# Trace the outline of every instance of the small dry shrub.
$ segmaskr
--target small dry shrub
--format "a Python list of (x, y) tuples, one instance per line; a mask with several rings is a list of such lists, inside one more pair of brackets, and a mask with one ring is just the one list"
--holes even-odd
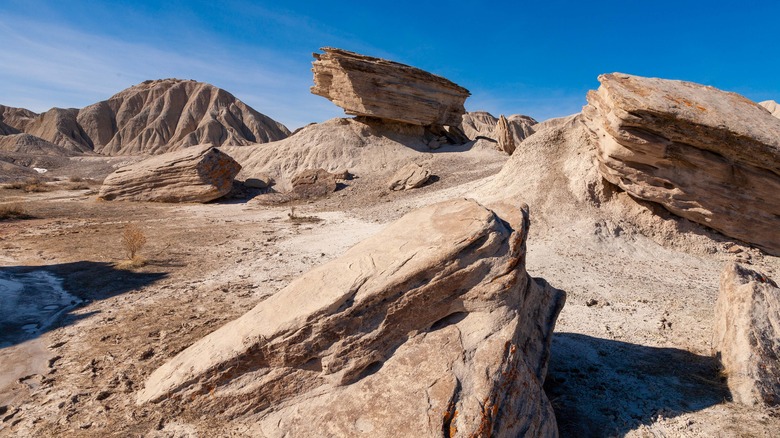
[(125, 228), (122, 234), (122, 243), (128, 257), (128, 261), (139, 266), (129, 266), (133, 267), (143, 266), (143, 259), (138, 254), (139, 252), (147, 242), (147, 238), (141, 229), (136, 224), (128, 224)]
[(28, 178), (28, 179), (7, 184), (5, 187), (8, 189), (17, 189), (22, 190), (28, 193), (37, 192), (46, 192), (52, 190), (46, 183), (41, 180), (37, 178)]
[(85, 179), (80, 176), (76, 175), (74, 176), (70, 176), (68, 181), (76, 183), (79, 182), (83, 182), (84, 180)]
[(5, 220), (16, 220), (29, 219), (33, 217), (26, 212), (21, 206), (15, 204), (6, 205), (0, 206), (0, 221)]
[(288, 214), (289, 220), (295, 224), (308, 223), (316, 223), (322, 221), (322, 218), (315, 216), (304, 216), (296, 214), (294, 205)]

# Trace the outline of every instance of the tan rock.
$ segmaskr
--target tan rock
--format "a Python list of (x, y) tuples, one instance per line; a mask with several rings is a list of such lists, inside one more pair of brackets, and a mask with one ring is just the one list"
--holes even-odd
[(715, 312), (714, 349), (719, 356), (728, 381), (728, 385), (734, 401), (749, 405), (761, 404), (772, 405), (780, 405), (780, 287), (765, 275), (745, 268), (737, 264), (731, 264), (724, 269), (720, 281), (720, 291)]
[(390, 189), (395, 191), (406, 190), (421, 187), (429, 180), (431, 173), (429, 168), (421, 166), (415, 163), (409, 163), (397, 171), (390, 180), (388, 185)]
[(766, 108), (772, 115), (778, 118), (780, 118), (780, 105), (778, 105), (778, 103), (773, 100), (769, 100), (758, 103), (763, 107)]
[(313, 63), (314, 85), (311, 89), (312, 93), (326, 98), (345, 110), (346, 114), (393, 120), (416, 125), (439, 125), (458, 126), (465, 111), (464, 101), (471, 94), (465, 89), (444, 78), (404, 64), (366, 56), (339, 49), (326, 47), (323, 54), (314, 54), (315, 59)]
[(309, 199), (322, 197), (327, 195), (336, 191), (337, 187), (337, 180), (340, 175), (333, 174), (323, 169), (309, 169), (302, 172), (292, 178), (292, 186), (291, 195), (293, 199)]
[(501, 115), (496, 125), (495, 134), (499, 149), (510, 155), (514, 152), (516, 145), (507, 120), (503, 115)]
[(527, 276), (524, 255), (528, 221), (526, 212), (502, 203), (492, 211), (471, 200), (452, 200), (416, 210), (346, 252), (343, 256), (309, 272), (238, 319), (203, 338), (152, 373), (138, 397), (138, 403), (156, 402), (160, 411), (185, 409), (188, 415), (221, 416), (245, 423), (255, 436), (355, 436), (361, 433), (387, 436), (558, 436), (553, 411), (541, 387), (545, 375), (553, 326), (564, 301), (564, 293)]
[(588, 103), (583, 112), (597, 143), (601, 175), (637, 198), (659, 203), (671, 212), (719, 231), (728, 236), (752, 243), (774, 254), (780, 254), (780, 170), (780, 121), (757, 104), (739, 95), (692, 83), (618, 74), (600, 75), (601, 88), (588, 94)]
[(210, 145), (203, 145), (161, 155), (120, 168), (105, 179), (99, 193), (99, 198), (106, 200), (148, 201), (165, 202), (208, 202), (225, 195), (230, 192), (234, 178), (242, 167), (229, 156)]

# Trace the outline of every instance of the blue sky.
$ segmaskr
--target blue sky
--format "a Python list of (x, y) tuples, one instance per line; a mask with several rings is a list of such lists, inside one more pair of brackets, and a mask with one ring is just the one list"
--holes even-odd
[(690, 80), (743, 94), (754, 100), (780, 99), (780, 2), (772, 1), (568, 1), (550, 0), (501, 2), (473, 1), (430, 2), (422, 1), (287, 2), (247, 1), (70, 1), (0, 0), (0, 104), (44, 111), (51, 107), (81, 107), (107, 98), (118, 91), (145, 80), (172, 77), (205, 81), (225, 89), (261, 112), (293, 128), (343, 115), (343, 111), (325, 99), (309, 94), (311, 53), (324, 46), (333, 46), (409, 64), (443, 76), (469, 89), (473, 95), (465, 102), (468, 110), (487, 110), (494, 114), (527, 114), (539, 120), (578, 112), (584, 103), (587, 90), (596, 88), (598, 74), (617, 71), (646, 76)]

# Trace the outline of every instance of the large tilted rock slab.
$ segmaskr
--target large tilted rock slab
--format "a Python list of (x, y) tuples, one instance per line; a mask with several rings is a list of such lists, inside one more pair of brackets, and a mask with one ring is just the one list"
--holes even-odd
[(307, 273), (242, 316), (192, 345), (151, 374), (138, 397), (138, 403), (158, 402), (156, 409), (177, 410), (179, 416), (194, 418), (221, 416), (244, 422), (254, 436), (357, 436), (364, 433), (374, 436), (558, 436), (554, 414), (541, 386), (545, 377), (552, 330), (565, 298), (564, 293), (528, 276), (525, 269), (525, 241), (528, 223), (527, 212), (501, 203), (491, 210), (471, 200), (451, 200), (413, 211), (374, 236), (354, 246), (341, 257)]
[(156, 156), (147, 160), (120, 168), (105, 179), (99, 193), (99, 198), (110, 200), (173, 202), (207, 202), (228, 194), (232, 187), (233, 180), (242, 167), (228, 155), (209, 145), (203, 145)]
[(351, 115), (374, 117), (393, 120), (418, 125), (458, 126), (465, 111), (464, 104), (466, 98), (470, 95), (469, 91), (446, 79), (404, 64), (366, 56), (335, 48), (323, 48), (324, 54), (314, 54), (315, 59), (313, 63), (314, 85), (311, 89), (312, 93), (327, 98)]
[(720, 281), (720, 294), (716, 305), (715, 326), (713, 345), (720, 358), (728, 383), (734, 401), (750, 405), (760, 404), (780, 405), (780, 288), (766, 276), (733, 263), (723, 271)]
[(600, 172), (605, 178), (638, 198), (659, 203), (673, 213), (717, 230), (728, 236), (752, 243), (774, 254), (780, 253), (780, 121), (757, 104), (739, 95), (688, 82), (639, 77), (615, 73), (600, 76), (601, 88), (588, 94), (588, 103), (583, 112), (597, 143)]

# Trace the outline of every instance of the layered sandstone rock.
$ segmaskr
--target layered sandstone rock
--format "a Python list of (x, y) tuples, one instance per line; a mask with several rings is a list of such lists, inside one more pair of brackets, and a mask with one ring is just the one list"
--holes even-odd
[(760, 102), (760, 105), (767, 109), (772, 115), (778, 118), (780, 118), (780, 105), (778, 105), (778, 103), (773, 100), (770, 100), (766, 101)]
[(525, 241), (528, 223), (527, 212), (502, 203), (492, 210), (470, 200), (453, 200), (414, 210), (376, 235), (356, 245), (339, 258), (309, 272), (238, 319), (203, 338), (152, 373), (138, 397), (138, 403), (160, 403), (156, 409), (175, 410), (186, 416), (220, 416), (244, 423), (257, 436), (357, 436), (363, 432), (376, 436), (558, 436), (553, 411), (542, 389), (553, 327), (565, 295), (542, 281), (530, 278), (525, 270)]
[(0, 122), (18, 131), (33, 135), (76, 152), (94, 152), (107, 155), (160, 154), (190, 146), (209, 143), (217, 146), (228, 145), (245, 145), (280, 140), (289, 136), (289, 131), (283, 125), (259, 113), (227, 92), (211, 85), (190, 80), (166, 79), (144, 82), (120, 92), (108, 99), (81, 109), (52, 109), (39, 115), (23, 109), (0, 106)]
[(483, 138), (496, 143), (496, 148), (511, 155), (519, 143), (536, 131), (534, 126), (538, 123), (532, 118), (527, 116), (517, 114), (506, 117), (502, 115), (497, 118), (486, 112), (482, 111), (466, 113), (463, 117), (460, 128), (469, 139), (476, 140)]
[(431, 171), (426, 167), (421, 166), (415, 163), (409, 163), (397, 171), (390, 180), (388, 185), (390, 189), (395, 191), (412, 189), (423, 186), (429, 179), (431, 175)]
[(774, 254), (780, 254), (780, 169), (780, 121), (757, 104), (739, 95), (688, 82), (639, 77), (615, 73), (600, 76), (601, 88), (588, 94), (588, 103), (583, 112), (597, 144), (601, 175), (637, 198), (659, 203), (675, 214), (718, 230), (724, 234), (756, 245)]
[(315, 59), (313, 63), (314, 85), (311, 89), (312, 93), (327, 98), (351, 115), (374, 117), (417, 125), (458, 126), (465, 111), (464, 104), (466, 98), (470, 95), (469, 91), (446, 79), (404, 64), (361, 55), (336, 48), (323, 48), (324, 54), (314, 54)]
[(720, 293), (716, 307), (715, 328), (713, 343), (716, 352), (720, 358), (732, 397), (735, 401), (749, 405), (761, 404), (780, 405), (780, 289), (773, 281), (763, 274), (745, 268), (733, 263), (723, 271), (720, 281)]
[(230, 192), (234, 178), (242, 167), (229, 156), (210, 145), (203, 145), (161, 155), (119, 169), (105, 179), (99, 193), (99, 198), (109, 200), (172, 202), (207, 202), (225, 195)]

